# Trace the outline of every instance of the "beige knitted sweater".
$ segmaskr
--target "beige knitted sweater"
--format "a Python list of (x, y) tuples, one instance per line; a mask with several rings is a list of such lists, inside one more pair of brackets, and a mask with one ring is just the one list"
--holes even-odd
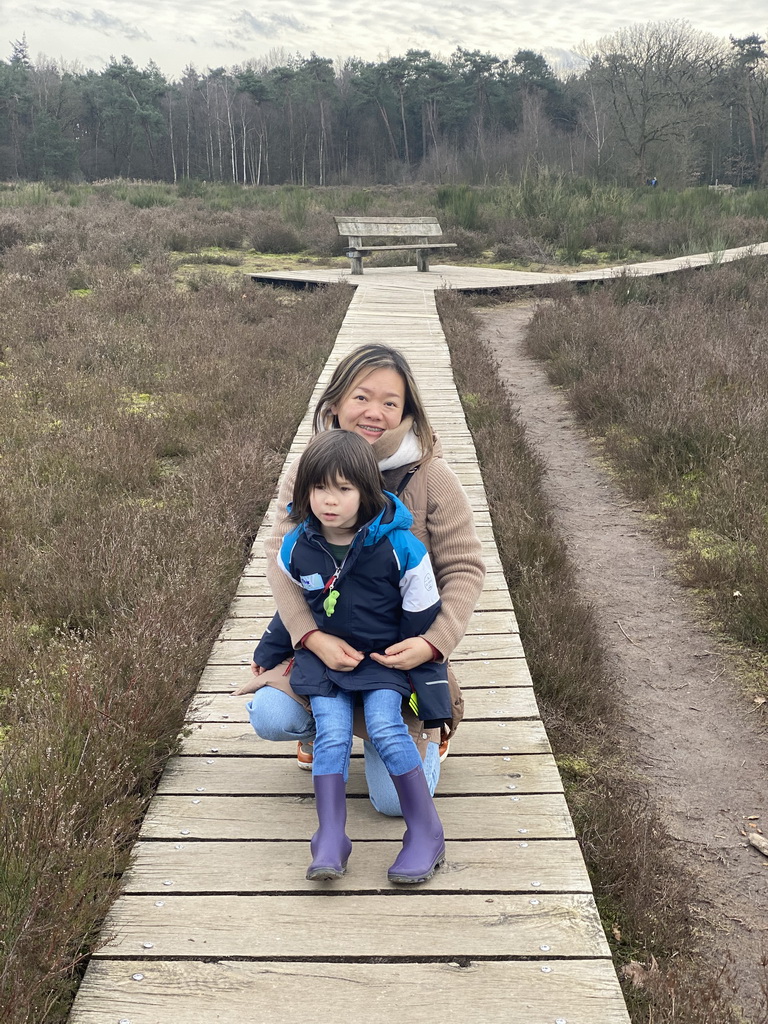
[[(441, 456), (438, 441), (433, 455), (418, 463), (418, 468), (399, 497), (414, 515), (413, 531), (430, 551), (442, 603), (440, 612), (424, 637), (447, 659), (462, 638), (481, 591), (485, 572), (480, 543), (475, 530), (471, 508), (458, 478)], [(267, 557), (267, 575), (278, 610), (296, 648), (304, 635), (317, 628), (302, 593), (276, 564), (283, 537), (292, 527), (282, 513), (292, 499), (294, 481), (298, 464), (297, 459), (287, 471), (279, 491), (275, 526), (265, 545)], [(387, 457), (409, 424), (405, 421), (398, 430), (387, 432), (375, 445), (376, 455)], [(385, 473), (385, 481), (391, 473), (401, 478), (409, 466)], [(390, 451), (381, 443), (386, 440)]]

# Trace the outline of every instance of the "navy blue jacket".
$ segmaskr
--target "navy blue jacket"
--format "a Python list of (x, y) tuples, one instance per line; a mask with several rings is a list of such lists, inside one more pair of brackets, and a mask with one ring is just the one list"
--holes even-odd
[(267, 669), (274, 667), (292, 653), (295, 658), (291, 673), (291, 687), (300, 695), (330, 695), (335, 687), (352, 691), (380, 688), (394, 689), (409, 698), (415, 692), (418, 703), (416, 713), (429, 729), (451, 720), (452, 710), (445, 664), (429, 662), (407, 672), (381, 666), (368, 656), (406, 638), (421, 635), (430, 627), (441, 605), (435, 578), (426, 548), (409, 530), (413, 517), (402, 501), (387, 493), (388, 505), (376, 518), (358, 530), (341, 565), (337, 563), (313, 515), (284, 537), (278, 561), (282, 569), (301, 587), (318, 628), (339, 637), (367, 656), (350, 672), (331, 670), (308, 649), (293, 651), (287, 631), (276, 614), (254, 652), (254, 662)]

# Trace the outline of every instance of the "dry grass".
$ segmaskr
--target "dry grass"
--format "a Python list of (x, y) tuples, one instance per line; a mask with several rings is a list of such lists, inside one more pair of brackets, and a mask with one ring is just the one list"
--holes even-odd
[(666, 537), (678, 548), (681, 577), (708, 599), (714, 620), (735, 640), (750, 647), (758, 659), (768, 654), (768, 522), (764, 505), (768, 486), (768, 329), (764, 314), (768, 297), (768, 267), (763, 259), (754, 259), (654, 282), (627, 279), (583, 297), (563, 293), (551, 306), (538, 312), (529, 334), (532, 352), (546, 361), (551, 381), (567, 388), (573, 408), (590, 431), (604, 439), (605, 450), (630, 493), (645, 500), (658, 517)]
[(2, 697), (2, 748), (0, 752), (0, 1019), (6, 1024), (47, 1024), (65, 1019), (69, 1000), (116, 889), (147, 800), (183, 725), (185, 708), (220, 627), (289, 444), (343, 317), (347, 289), (329, 289), (295, 298), (202, 271), (186, 290), (176, 286), (167, 252), (149, 242), (142, 270), (130, 270), (140, 234), (125, 213), (105, 232), (107, 213), (86, 231), (57, 234), (38, 246), (6, 249), (0, 283), (5, 328), (0, 377), (0, 690)]
[(582, 603), (565, 545), (557, 533), (541, 487), (543, 469), (526, 438), (524, 428), (497, 375), (493, 357), (482, 347), (468, 301), (451, 293), (440, 295), (441, 315), (460, 392), (481, 463), (499, 551), (510, 588), (539, 704), (566, 788), (567, 799), (617, 966), (633, 963), (656, 964), (640, 988), (625, 982), (625, 994), (634, 1024), (737, 1024), (739, 1016), (730, 1006), (729, 978), (700, 960), (695, 929), (688, 909), (696, 897), (696, 880), (682, 872), (672, 855), (672, 842), (616, 747), (615, 736), (621, 721), (618, 691), (607, 670), (600, 638), (591, 610)]

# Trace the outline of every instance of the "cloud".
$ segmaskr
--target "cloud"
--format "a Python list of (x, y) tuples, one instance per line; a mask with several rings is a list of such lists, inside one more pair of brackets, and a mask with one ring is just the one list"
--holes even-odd
[(281, 33), (287, 30), (294, 32), (304, 33), (308, 31), (308, 27), (295, 18), (289, 15), (269, 15), (265, 17), (257, 17), (243, 9), (238, 15), (232, 18), (233, 24), (237, 27), (238, 33), (242, 33), (251, 38), (272, 38), (279, 37)]
[(108, 36), (118, 36), (132, 41), (137, 40), (151, 40), (151, 35), (144, 30), (132, 24), (98, 9), (93, 9), (88, 13), (72, 9), (34, 7), (30, 11), (33, 15), (61, 22), (66, 25), (82, 28), (87, 28)]

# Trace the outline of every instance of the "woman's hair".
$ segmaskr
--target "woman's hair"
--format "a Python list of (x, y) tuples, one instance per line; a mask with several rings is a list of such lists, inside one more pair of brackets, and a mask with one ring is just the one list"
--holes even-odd
[(403, 355), (395, 349), (382, 344), (370, 343), (359, 346), (341, 360), (334, 370), (331, 379), (317, 403), (314, 414), (313, 425), (316, 433), (339, 425), (331, 410), (331, 405), (338, 405), (364, 377), (379, 369), (392, 369), (400, 375), (404, 383), (405, 398), (403, 414), (413, 416), (413, 430), (420, 443), (424, 454), (431, 454), (433, 446), (432, 429), (409, 364)]
[(310, 440), (300, 458), (293, 490), (293, 502), (288, 518), (294, 522), (303, 522), (311, 513), (310, 497), (313, 488), (319, 485), (333, 485), (340, 479), (344, 479), (360, 491), (360, 506), (356, 526), (361, 526), (373, 519), (385, 507), (384, 484), (372, 447), (365, 439), (352, 432), (344, 430), (331, 430), (316, 435)]

